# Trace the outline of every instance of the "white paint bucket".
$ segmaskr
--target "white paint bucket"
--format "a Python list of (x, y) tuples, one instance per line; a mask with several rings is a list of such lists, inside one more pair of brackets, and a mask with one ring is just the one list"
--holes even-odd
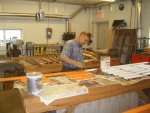
[(27, 80), (27, 91), (29, 95), (35, 95), (39, 94), (42, 90), (41, 87), (42, 77), (42, 73), (38, 72), (30, 72), (32, 73), (28, 73), (26, 74)]
[(110, 56), (101, 56), (100, 59), (100, 68), (102, 69), (111, 67), (110, 66)]

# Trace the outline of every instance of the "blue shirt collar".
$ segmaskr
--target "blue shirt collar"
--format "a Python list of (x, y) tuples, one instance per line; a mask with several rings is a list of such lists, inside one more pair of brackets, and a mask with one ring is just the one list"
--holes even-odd
[(77, 41), (75, 38), (74, 40), (76, 43), (78, 47), (82, 47)]

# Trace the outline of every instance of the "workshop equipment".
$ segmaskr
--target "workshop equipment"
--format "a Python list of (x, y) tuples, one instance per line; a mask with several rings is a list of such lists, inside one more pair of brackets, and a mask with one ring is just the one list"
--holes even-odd
[(70, 39), (75, 39), (76, 35), (76, 33), (74, 32), (66, 32), (63, 34), (63, 38), (61, 38), (65, 41), (72, 40)]
[(113, 25), (112, 25), (114, 28), (119, 27), (124, 27), (128, 24), (124, 21), (126, 20), (114, 20)]
[[(7, 57), (11, 57), (9, 58), (13, 57), (17, 57), (23, 53), (23, 48), (24, 47), (22, 47), (24, 42), (22, 42), (24, 41), (16, 38), (18, 37), (13, 37), (11, 41), (11, 38), (9, 43), (6, 43)], [(22, 49), (22, 50), (20, 49), (21, 47)]]
[(33, 49), (34, 43), (32, 42), (26, 42), (26, 55), (29, 56), (33, 56)]
[(142, 38), (138, 38), (136, 39), (136, 43), (135, 48), (136, 48), (135, 52), (138, 53), (139, 53), (143, 52), (145, 48), (149, 48), (150, 46), (150, 38), (144, 37)]

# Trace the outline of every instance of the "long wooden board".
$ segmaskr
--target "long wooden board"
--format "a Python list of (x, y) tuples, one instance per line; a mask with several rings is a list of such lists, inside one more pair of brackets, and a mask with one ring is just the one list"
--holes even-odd
[(140, 107), (133, 109), (122, 113), (150, 113), (150, 104), (146, 104), (148, 105), (144, 105)]
[(53, 58), (49, 57), (50, 61), (51, 59), (52, 61), (57, 63), (58, 61), (59, 63), (58, 59)]
[(53, 61), (47, 58), (41, 58), (42, 60), (48, 63), (53, 63)]
[(47, 64), (47, 62), (42, 60), (41, 58), (35, 58), (34, 61), (38, 62), (40, 64)]

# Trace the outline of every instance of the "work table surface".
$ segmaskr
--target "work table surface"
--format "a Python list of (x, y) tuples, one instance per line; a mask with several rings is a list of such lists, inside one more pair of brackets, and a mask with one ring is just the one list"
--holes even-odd
[[(97, 100), (106, 98), (114, 96), (119, 95), (126, 93), (140, 90), (148, 88), (150, 88), (150, 80), (144, 80), (140, 82), (130, 85), (123, 86), (120, 84), (116, 82), (107, 80), (106, 82), (105, 80), (105, 84), (101, 85), (100, 84), (95, 86), (88, 87), (89, 91), (89, 93), (87, 94), (77, 96), (66, 98), (55, 100), (54, 102), (47, 106), (44, 103), (40, 102), (40, 98), (35, 96), (31, 96), (27, 95), (24, 91), (21, 91), (21, 95), (23, 102), (25, 108), (27, 113), (40, 113), (53, 110), (59, 109), (67, 107), (74, 105), (76, 105), (87, 102)], [(61, 72), (60, 74), (62, 74)]]

